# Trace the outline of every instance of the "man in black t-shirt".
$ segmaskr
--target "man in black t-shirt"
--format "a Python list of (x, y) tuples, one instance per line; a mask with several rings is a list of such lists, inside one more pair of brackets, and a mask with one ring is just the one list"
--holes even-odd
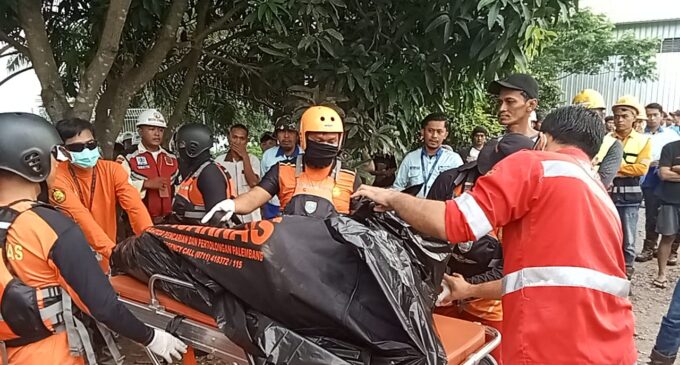
[(667, 285), (666, 268), (668, 259), (671, 251), (671, 246), (676, 236), (680, 231), (680, 141), (675, 141), (665, 145), (662, 150), (659, 162), (659, 175), (661, 182), (657, 188), (656, 193), (660, 200), (661, 204), (657, 221), (656, 231), (662, 235), (658, 251), (658, 264), (659, 270), (658, 277), (653, 283), (656, 287), (665, 288)]

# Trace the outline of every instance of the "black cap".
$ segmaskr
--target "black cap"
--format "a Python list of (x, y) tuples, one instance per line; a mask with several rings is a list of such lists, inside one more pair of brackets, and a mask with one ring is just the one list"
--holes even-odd
[(296, 123), (288, 116), (281, 116), (276, 120), (275, 127), (275, 131), (286, 131), (284, 130), (297, 131), (298, 129)]
[(493, 95), (499, 95), (502, 88), (524, 91), (531, 99), (537, 99), (539, 95), (539, 87), (537, 81), (531, 76), (527, 74), (513, 74), (502, 80), (497, 80), (490, 83), (487, 89), (488, 92)]
[(485, 174), (491, 170), (497, 163), (506, 157), (516, 152), (526, 149), (533, 149), (534, 142), (530, 138), (518, 133), (507, 133), (507, 134), (489, 141), (481, 150), (477, 159), (477, 165), (480, 173)]

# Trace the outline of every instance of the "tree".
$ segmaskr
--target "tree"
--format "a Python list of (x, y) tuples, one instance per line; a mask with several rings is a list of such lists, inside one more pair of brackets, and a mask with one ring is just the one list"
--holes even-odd
[[(345, 110), (348, 127), (348, 148), (357, 159), (362, 150), (403, 150), (415, 140), (419, 118), (432, 109), (442, 110), (446, 105), (459, 112), (473, 106), (479, 92), (470, 92), (497, 74), (513, 70), (516, 65), (525, 66), (525, 51), (539, 49), (547, 26), (558, 20), (573, 4), (569, 1), (534, 1), (524, 2), (503, 0), (418, 2), (358, 1), (330, 0), (322, 1), (258, 0), (247, 10), (243, 28), (234, 32), (244, 34), (226, 47), (215, 49), (199, 78), (198, 101), (214, 94), (207, 85), (217, 85), (254, 105), (270, 108), (272, 116), (284, 113), (297, 115), (310, 103), (331, 102)], [(163, 82), (162, 93), (152, 84), (154, 100), (171, 99), (178, 93), (176, 83)]]
[[(40, 78), (44, 91), (43, 100), (51, 117), (56, 120), (79, 109), (79, 116), (89, 116), (94, 106), (90, 103), (79, 104), (78, 94), (87, 92), (88, 99), (97, 100), (95, 125), (100, 139), (111, 142), (119, 130), (126, 109), (132, 101), (144, 100), (171, 110), (170, 123), (176, 125), (184, 120), (183, 115), (188, 111), (190, 119), (210, 111), (209, 121), (222, 120), (221, 112), (230, 108), (233, 100), (252, 110), (264, 109), (268, 115), (297, 114), (310, 102), (334, 102), (347, 114), (349, 143), (355, 157), (368, 150), (400, 149), (414, 141), (419, 118), (430, 110), (443, 110), (447, 104), (459, 112), (474, 105), (477, 96), (469, 91), (498, 74), (525, 67), (527, 56), (540, 49), (548, 27), (567, 14), (574, 2), (569, 0), (400, 1), (368, 0), (142, 0), (124, 2), (126, 14), (112, 15), (121, 2), (62, 0), (40, 7), (38, 0), (29, 0), (30, 16), (26, 14), (24, 2), (9, 0), (0, 5), (3, 18), (0, 27), (0, 40), (14, 45), (34, 65), (51, 65)], [(91, 82), (82, 77), (92, 65), (101, 64), (97, 50), (102, 48), (115, 54), (113, 64)], [(369, 135), (375, 143), (367, 148), (360, 143)], [(101, 46), (109, 43), (117, 44), (114, 48)]]
[(619, 70), (620, 76), (626, 80), (635, 80), (642, 81), (654, 79), (656, 67), (655, 56), (659, 49), (659, 39), (636, 39), (632, 33), (625, 33), (617, 37), (614, 31), (615, 27), (605, 16), (594, 14), (588, 10), (573, 11), (568, 19), (560, 22), (549, 28), (549, 36), (545, 45), (538, 55), (531, 60), (529, 68), (533, 74), (537, 76), (541, 86), (541, 108), (547, 110), (551, 109), (564, 102), (558, 82), (562, 78), (575, 74), (596, 74), (609, 71), (615, 68)]

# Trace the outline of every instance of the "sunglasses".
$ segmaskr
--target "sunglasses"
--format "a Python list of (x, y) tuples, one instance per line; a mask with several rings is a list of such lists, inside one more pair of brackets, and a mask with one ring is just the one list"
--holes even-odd
[(96, 149), (98, 146), (98, 142), (95, 140), (91, 140), (84, 143), (76, 143), (68, 144), (64, 146), (68, 151), (73, 152), (81, 152), (85, 149), (92, 150)]
[(60, 162), (69, 161), (71, 156), (69, 152), (64, 146), (58, 145), (59, 146), (54, 146), (51, 151), (51, 154), (55, 159), (56, 160)]

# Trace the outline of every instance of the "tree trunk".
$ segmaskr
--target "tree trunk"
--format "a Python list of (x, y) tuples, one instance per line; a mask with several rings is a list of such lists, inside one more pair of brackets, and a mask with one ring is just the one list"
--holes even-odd
[(46, 27), (41, 11), (42, 4), (40, 0), (24, 0), (18, 8), (18, 17), (26, 38), (28, 51), (30, 59), (41, 85), (41, 97), (47, 113), (54, 122), (72, 116), (72, 109), (67, 100), (66, 94), (59, 74), (58, 69), (47, 34)]
[[(197, 25), (194, 33), (198, 37), (192, 45), (192, 49), (186, 57), (188, 66), (185, 76), (182, 88), (175, 104), (174, 110), (168, 120), (168, 130), (173, 131), (182, 121), (191, 97), (192, 90), (198, 75), (198, 69), (199, 63), (202, 57), (204, 35), (202, 35), (206, 28), (207, 14), (209, 9), (210, 1), (206, 0), (200, 0), (197, 6)], [(163, 144), (169, 143), (172, 133), (165, 133)]]

